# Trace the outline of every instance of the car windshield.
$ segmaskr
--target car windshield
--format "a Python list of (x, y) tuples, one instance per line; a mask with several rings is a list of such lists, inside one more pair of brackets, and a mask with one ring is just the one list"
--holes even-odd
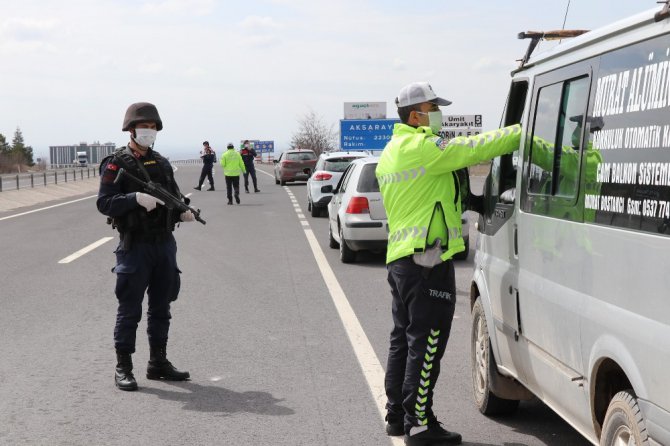
[(316, 159), (316, 155), (312, 152), (290, 152), (286, 154), (286, 158), (287, 160), (296, 161), (305, 161), (312, 160)]
[(377, 163), (371, 163), (373, 164), (368, 164), (363, 167), (358, 184), (358, 192), (378, 192), (380, 191), (378, 182), (375, 173)]
[(332, 158), (325, 160), (324, 165), (322, 170), (332, 172), (344, 172), (349, 164), (356, 158), (352, 157), (345, 157), (341, 158)]

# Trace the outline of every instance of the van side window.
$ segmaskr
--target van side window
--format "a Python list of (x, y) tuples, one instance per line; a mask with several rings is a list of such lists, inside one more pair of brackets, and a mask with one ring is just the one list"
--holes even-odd
[(578, 189), (580, 157), (580, 148), (582, 121), (588, 97), (589, 78), (583, 78), (557, 83), (539, 89), (530, 158), (530, 168), (528, 180), (528, 193), (533, 194), (571, 198), (575, 197)]

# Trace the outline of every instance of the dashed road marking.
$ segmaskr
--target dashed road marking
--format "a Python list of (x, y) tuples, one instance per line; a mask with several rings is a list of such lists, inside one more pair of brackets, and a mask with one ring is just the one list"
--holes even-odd
[(58, 261), (59, 264), (67, 264), (75, 260), (102, 245), (113, 239), (115, 237), (103, 237), (103, 238), (89, 245), (66, 257)]

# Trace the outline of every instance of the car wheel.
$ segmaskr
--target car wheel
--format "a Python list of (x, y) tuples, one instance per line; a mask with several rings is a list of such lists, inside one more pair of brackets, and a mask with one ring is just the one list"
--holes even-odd
[(319, 217), (321, 214), (321, 208), (317, 207), (312, 204), (310, 210), (310, 215), (313, 217)]
[(343, 234), (343, 230), (340, 225), (339, 231), (340, 243), (339, 242), (340, 252), (340, 259), (342, 263), (353, 263), (356, 259), (356, 252), (352, 250), (347, 246), (346, 241)]
[(334, 238), (332, 232), (332, 228), (329, 221), (329, 247), (333, 249), (335, 249), (339, 248), (339, 244)]
[(280, 182), (278, 178), (276, 177), (276, 173), (275, 176), (275, 184), (280, 184)]
[(310, 200), (308, 198), (307, 210), (310, 211), (312, 210), (312, 204)]
[(492, 354), (489, 334), (481, 298), (478, 297), (473, 307), (472, 314), (471, 343), (471, 366), (474, 400), (481, 414), (490, 415), (509, 414), (515, 411), (519, 404), (519, 400), (512, 400), (500, 398), (493, 394), (490, 388), (492, 373), (498, 373), (495, 364), (495, 360)]
[(640, 446), (649, 444), (647, 431), (645, 423), (638, 405), (637, 399), (633, 390), (625, 390), (617, 393), (610, 402), (608, 407), (603, 425), (602, 433), (600, 441), (600, 446), (630, 445), (632, 444)]
[(285, 186), (286, 185), (286, 181), (284, 180), (280, 180), (279, 183), (281, 186)]
[(469, 252), (469, 238), (465, 239), (465, 250), (454, 255), (454, 259), (457, 260), (465, 260), (468, 258)]

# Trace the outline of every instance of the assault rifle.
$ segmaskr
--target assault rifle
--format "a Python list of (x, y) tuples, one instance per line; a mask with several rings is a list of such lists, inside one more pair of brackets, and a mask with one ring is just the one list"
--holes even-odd
[(152, 181), (146, 182), (134, 176), (123, 168), (120, 168), (114, 183), (116, 183), (124, 176), (132, 182), (142, 187), (145, 192), (159, 199), (165, 203), (165, 207), (171, 210), (176, 210), (182, 213), (187, 211), (191, 211), (197, 221), (203, 224), (207, 223), (200, 216), (200, 210), (192, 208), (188, 205), (189, 199), (184, 197), (187, 202), (183, 201), (169, 192), (161, 185)]

